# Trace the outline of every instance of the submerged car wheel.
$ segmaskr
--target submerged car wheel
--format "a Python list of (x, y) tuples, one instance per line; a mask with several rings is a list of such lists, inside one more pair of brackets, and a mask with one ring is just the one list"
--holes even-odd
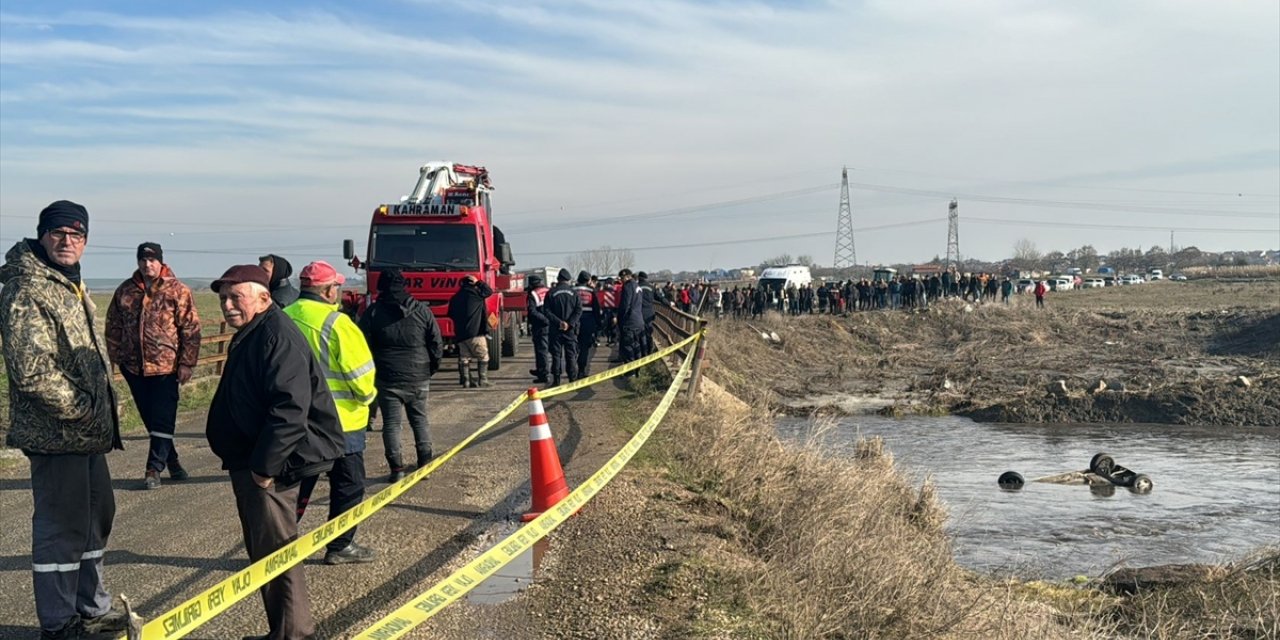
[(1143, 474), (1137, 474), (1132, 480), (1129, 490), (1134, 493), (1139, 494), (1146, 494), (1151, 492), (1153, 488), (1153, 481), (1147, 476)]
[(1025, 482), (1024, 477), (1019, 473), (1012, 471), (1007, 471), (999, 476), (997, 482), (1001, 489), (1014, 491), (1019, 490), (1024, 486)]
[(1109, 477), (1114, 469), (1115, 465), (1113, 458), (1105, 453), (1097, 453), (1091, 460), (1089, 466), (1090, 471), (1098, 475), (1105, 477)]

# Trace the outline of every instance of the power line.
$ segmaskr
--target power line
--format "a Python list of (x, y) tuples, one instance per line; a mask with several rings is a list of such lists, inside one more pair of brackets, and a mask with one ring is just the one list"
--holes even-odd
[(1211, 216), (1275, 219), (1276, 215), (1269, 213), (1245, 213), (1221, 210), (1192, 210), (1164, 207), (1156, 207), (1140, 205), (1118, 205), (1090, 202), (1053, 200), (969, 194), (861, 183), (850, 183), (856, 187), (873, 191), (906, 195), (913, 195), (950, 198), (955, 197), (983, 202), (1062, 208), (1113, 211), (1125, 213), (1146, 213), (1172, 215)]
[(1036, 221), (990, 218), (966, 217), (967, 221), (983, 223), (1046, 227), (1071, 228), (1082, 228), (1112, 230), (1162, 231), (1206, 233), (1239, 233), (1243, 234), (1280, 233), (1280, 228), (1264, 229), (1245, 229), (1189, 227), (1170, 227), (1158, 225), (1121, 225), (1072, 222)]
[(657, 219), (698, 213), (741, 205), (761, 203), (812, 194), (836, 188), (840, 185), (833, 183), (737, 199), (721, 201), (672, 209), (668, 209), (601, 219), (587, 219), (540, 225), (532, 228), (515, 227), (507, 230), (508, 234), (520, 233), (526, 235), (568, 229), (576, 229), (585, 227), (602, 226), (639, 221), (648, 222)]
[[(720, 241), (639, 247), (631, 247), (615, 248), (616, 251), (640, 251), (695, 248), (741, 244), (770, 241), (787, 240), (830, 236), (830, 231), (785, 235), (776, 235)], [(907, 227), (942, 222), (945, 218), (935, 218), (858, 228), (853, 230), (859, 232), (868, 232)], [(559, 251), (531, 252), (517, 252), (517, 256), (559, 256), (570, 255), (594, 249), (568, 249)]]

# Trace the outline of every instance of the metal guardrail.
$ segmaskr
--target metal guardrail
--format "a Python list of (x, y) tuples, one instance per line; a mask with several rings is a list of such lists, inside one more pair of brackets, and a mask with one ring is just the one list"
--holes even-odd
[[(671, 307), (655, 305), (656, 314), (654, 328), (669, 344), (674, 345), (689, 337), (704, 331), (707, 324), (707, 320)], [(695, 341), (691, 346), (679, 350), (683, 355), (689, 347), (695, 350), (689, 379), (688, 394), (691, 398), (697, 395), (705, 353), (705, 333), (703, 339)]]

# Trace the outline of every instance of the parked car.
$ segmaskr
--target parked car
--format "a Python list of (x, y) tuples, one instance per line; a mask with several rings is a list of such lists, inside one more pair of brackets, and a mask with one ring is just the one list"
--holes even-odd
[(1163, 279), (1163, 273), (1161, 269), (1150, 269), (1148, 273), (1148, 277), (1150, 281), (1155, 281)]
[(1088, 288), (1102, 288), (1106, 286), (1106, 284), (1103, 278), (1098, 278), (1094, 277), (1085, 279), (1082, 287), (1087, 289)]
[(1116, 286), (1121, 284), (1115, 276), (1107, 276), (1103, 278), (1104, 286), (1109, 287)]
[(1056, 277), (1048, 280), (1048, 284), (1050, 289), (1055, 292), (1072, 290), (1074, 287), (1074, 283), (1073, 279), (1065, 277)]
[(1128, 285), (1134, 285), (1141, 284), (1145, 282), (1141, 276), (1133, 274), (1121, 277), (1123, 284)]
[(1019, 279), (1016, 284), (1016, 291), (1019, 293), (1025, 293), (1034, 290), (1035, 284), (1035, 280), (1031, 279)]
[(1169, 279), (1173, 281), (1185, 281), (1189, 278), (1183, 274), (1179, 273), (1175, 273), (1170, 275)]

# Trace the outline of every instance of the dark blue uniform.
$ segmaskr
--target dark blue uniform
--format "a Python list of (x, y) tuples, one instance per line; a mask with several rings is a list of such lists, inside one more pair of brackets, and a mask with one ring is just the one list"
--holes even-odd
[(566, 373), (570, 382), (578, 378), (578, 346), (577, 337), (582, 307), (577, 296), (565, 278), (560, 280), (556, 287), (550, 291), (543, 307), (543, 312), (549, 321), (548, 334), (550, 348), (552, 381), (553, 385), (560, 385), (562, 372)]
[(544, 302), (549, 289), (542, 284), (542, 279), (535, 276), (528, 281), (530, 286), (526, 303), (530, 334), (535, 353), (535, 368), (529, 372), (536, 377), (533, 382), (546, 383), (549, 369), (549, 342), (548, 331), (549, 321), (544, 312)]

